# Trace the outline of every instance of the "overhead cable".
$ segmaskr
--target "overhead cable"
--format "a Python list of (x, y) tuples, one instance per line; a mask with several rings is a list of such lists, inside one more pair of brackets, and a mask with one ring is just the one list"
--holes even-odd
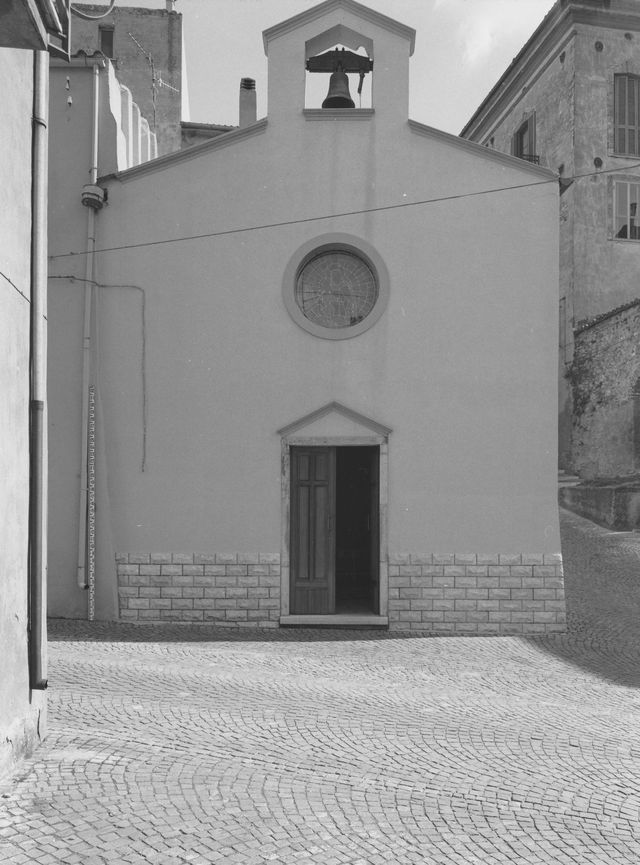
[(108, 16), (114, 9), (116, 4), (116, 0), (111, 0), (109, 7), (106, 12), (102, 13), (98, 15), (91, 15), (87, 13), (81, 11), (76, 8), (72, 5), (70, 7), (71, 12), (82, 19), (91, 21), (94, 20), (99, 20), (104, 18)]
[[(411, 207), (421, 206), (510, 191), (558, 183), (558, 176), (551, 179), (451, 195), (355, 210), (270, 223), (266, 223), (211, 232), (143, 242), (94, 249), (95, 253), (119, 251), (177, 243), (192, 240), (198, 240), (315, 222)], [(576, 175), (566, 179), (572, 181), (594, 176), (620, 172), (621, 168), (615, 168)], [(87, 252), (69, 252), (50, 256), (51, 260), (85, 255)], [(640, 167), (640, 162), (624, 167), (624, 171)]]

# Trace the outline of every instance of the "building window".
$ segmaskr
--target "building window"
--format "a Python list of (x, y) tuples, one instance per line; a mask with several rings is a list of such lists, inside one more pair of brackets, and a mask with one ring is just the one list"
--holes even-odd
[(294, 294), (297, 305), (307, 320), (324, 327), (335, 328), (352, 327), (362, 321), (372, 310), (378, 298), (377, 280), (371, 267), (361, 256), (351, 250), (330, 248), (313, 255), (300, 267)]
[(539, 163), (539, 157), (536, 153), (536, 134), (535, 113), (531, 113), (518, 128), (512, 137), (511, 148), (511, 153), (515, 156), (533, 163)]
[(109, 26), (99, 27), (100, 51), (108, 58), (113, 58), (114, 54), (114, 28)]
[(614, 76), (614, 151), (619, 154), (636, 156), (640, 154), (640, 76), (621, 74)]
[(385, 309), (388, 296), (388, 277), (385, 266), (377, 252), (363, 241), (346, 235), (326, 235), (304, 245), (291, 259), (285, 273), (283, 285), (283, 299), (290, 316), (302, 328), (313, 335), (327, 339), (342, 339), (354, 337), (367, 330), (379, 319)]
[(640, 240), (640, 182), (615, 181), (614, 186), (614, 234), (617, 239)]

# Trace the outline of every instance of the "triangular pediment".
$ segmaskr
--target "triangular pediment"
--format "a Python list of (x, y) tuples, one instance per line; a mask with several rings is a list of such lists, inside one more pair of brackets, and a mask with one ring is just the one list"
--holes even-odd
[(353, 0), (324, 0), (326, 1), (263, 31), (263, 42), (265, 52), (268, 56), (268, 45), (271, 40), (293, 30), (297, 29), (309, 23), (335, 13), (344, 12), (350, 13), (364, 21), (404, 37), (410, 42), (410, 54), (413, 54), (415, 43), (415, 30), (381, 13), (375, 11)]
[(372, 39), (341, 24), (337, 24), (305, 43), (305, 60), (321, 53), (339, 44), (355, 52), (361, 47), (365, 49), (368, 57), (374, 59), (374, 44)]
[(303, 435), (310, 438), (324, 438), (331, 439), (374, 436), (386, 439), (392, 430), (384, 425), (341, 404), (334, 401), (306, 415), (278, 430), (278, 434), (285, 438), (294, 435), (298, 436)]

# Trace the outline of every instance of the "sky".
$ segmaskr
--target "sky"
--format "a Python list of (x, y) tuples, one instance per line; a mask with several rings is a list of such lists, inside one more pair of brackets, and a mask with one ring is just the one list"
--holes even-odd
[[(410, 118), (454, 134), (459, 132), (531, 34), (554, 4), (554, 0), (361, 0), (364, 4), (416, 30), (416, 45), (410, 68)], [(183, 17), (191, 121), (235, 125), (238, 121), (238, 90), (241, 77), (255, 78), (259, 118), (267, 113), (267, 64), (262, 41), (262, 31), (317, 4), (319, 0), (177, 0), (175, 8)], [(165, 8), (164, 0), (117, 0), (119, 5)]]

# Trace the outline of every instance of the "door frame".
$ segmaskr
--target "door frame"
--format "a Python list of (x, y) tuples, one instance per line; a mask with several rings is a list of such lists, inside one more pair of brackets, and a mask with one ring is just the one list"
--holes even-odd
[[(376, 616), (388, 617), (388, 463), (389, 455), (388, 436), (391, 430), (333, 402), (322, 409), (279, 431), (281, 438), (281, 605), (280, 616), (290, 616), (290, 532), (291, 454), (291, 446), (314, 447), (377, 446), (379, 450), (379, 607)], [(358, 422), (363, 429), (360, 435), (314, 435), (311, 428), (307, 434), (303, 428), (307, 423), (327, 414), (334, 411)]]

